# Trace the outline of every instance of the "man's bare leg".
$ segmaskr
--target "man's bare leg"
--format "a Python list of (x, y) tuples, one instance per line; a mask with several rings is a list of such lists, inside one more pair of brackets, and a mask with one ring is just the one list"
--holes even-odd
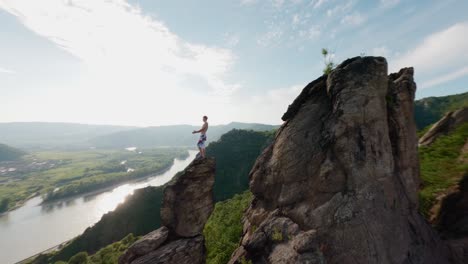
[(201, 152), (202, 158), (205, 158), (205, 148), (201, 148)]

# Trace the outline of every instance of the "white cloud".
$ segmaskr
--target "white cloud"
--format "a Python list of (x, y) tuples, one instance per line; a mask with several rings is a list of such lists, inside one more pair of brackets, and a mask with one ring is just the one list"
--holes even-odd
[[(71, 83), (65, 88), (61, 88), (64, 99), (64, 107), (70, 110), (62, 120), (77, 121), (82, 120), (71, 119), (72, 112), (86, 120), (99, 123), (130, 123), (143, 125), (147, 122), (160, 123), (174, 123), (187, 122), (186, 109), (197, 109), (197, 111), (214, 111), (220, 103), (224, 103), (232, 92), (239, 88), (238, 84), (226, 82), (225, 79), (236, 58), (231, 50), (208, 46), (186, 41), (175, 34), (162, 22), (143, 14), (141, 10), (123, 0), (98, 1), (92, 0), (52, 0), (48, 1), (0, 0), (0, 8), (12, 14), (30, 30), (54, 43), (80, 60), (84, 68), (80, 82)], [(114, 109), (114, 113), (103, 114), (103, 104), (109, 109)], [(59, 103), (57, 99), (55, 105), (51, 106), (50, 112), (56, 112)], [(210, 105), (200, 106), (200, 102), (214, 102)], [(115, 116), (114, 120), (109, 119), (109, 114)], [(86, 110), (81, 106), (86, 101)], [(86, 114), (90, 119), (85, 119)]]
[(390, 8), (394, 7), (400, 3), (400, 0), (380, 0), (380, 6), (384, 8)]
[(454, 72), (448, 73), (429, 80), (422, 83), (421, 86), (422, 89), (427, 88), (441, 84), (451, 81), (464, 76), (468, 74), (468, 66), (463, 68), (462, 68)]
[(363, 15), (357, 12), (349, 15), (346, 15), (341, 21), (342, 24), (347, 25), (356, 26), (360, 25), (366, 21), (368, 19)]
[(269, 90), (264, 94), (260, 95), (252, 96), (248, 98), (243, 102), (246, 105), (239, 107), (240, 115), (248, 117), (251, 116), (251, 113), (255, 113), (256, 122), (263, 122), (273, 124), (278, 124), (282, 122), (280, 118), (286, 112), (288, 105), (292, 103), (294, 99), (298, 96), (302, 89), (303, 89), (304, 85), (293, 85), (288, 87), (276, 89)]
[(315, 8), (318, 8), (328, 1), (329, 0), (318, 0), (314, 3), (313, 7)]
[(4, 68), (0, 67), (0, 73), (7, 74), (13, 74), (17, 72)]
[(468, 39), (466, 35), (468, 31), (468, 21), (462, 23), (458, 23), (444, 30), (432, 34), (428, 36), (418, 45), (413, 49), (405, 53), (390, 64), (391, 71), (396, 71), (403, 67), (414, 66), (417, 76), (423, 76), (423, 80), (429, 80), (424, 82), (426, 87), (432, 86), (436, 84), (440, 84), (449, 81), (467, 74), (465, 68), (468, 63)]

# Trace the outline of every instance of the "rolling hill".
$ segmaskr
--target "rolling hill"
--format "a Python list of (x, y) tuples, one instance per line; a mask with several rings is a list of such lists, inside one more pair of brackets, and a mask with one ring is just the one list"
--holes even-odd
[(26, 154), (24, 151), (14, 148), (4, 144), (0, 144), (0, 162), (3, 161), (12, 161), (16, 160), (22, 156)]
[(452, 95), (439, 97), (429, 97), (418, 100), (415, 101), (415, 121), (418, 129), (420, 130), (434, 123), (440, 119), (446, 113), (453, 110), (468, 106), (468, 92), (465, 93)]
[(89, 146), (88, 140), (101, 135), (137, 128), (135, 127), (100, 125), (77, 124), (71, 123), (58, 123), (36, 122), (14, 122), (12, 123), (0, 123), (0, 142), (2, 142), (15, 147), (26, 148), (80, 148)]
[[(141, 148), (150, 147), (177, 146), (195, 146), (199, 135), (197, 134), (193, 135), (191, 132), (200, 128), (199, 126), (183, 125), (173, 125), (171, 126), (162, 126), (142, 128), (118, 132), (97, 137), (90, 140), (90, 144), (99, 148), (114, 148), (137, 147)], [(222, 125), (210, 126), (207, 134), (209, 143), (217, 140), (224, 134), (233, 129), (251, 130), (258, 131), (268, 131), (276, 128), (279, 126), (251, 123), (245, 123), (233, 122), (226, 125)]]

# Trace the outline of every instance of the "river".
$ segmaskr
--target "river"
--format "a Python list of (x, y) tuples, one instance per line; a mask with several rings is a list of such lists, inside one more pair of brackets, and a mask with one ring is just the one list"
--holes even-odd
[(41, 205), (42, 199), (38, 197), (28, 200), (23, 206), (0, 217), (0, 263), (4, 264), (15, 263), (57, 245), (74, 237), (80, 234), (88, 227), (99, 221), (103, 214), (115, 209), (118, 204), (122, 203), (127, 195), (132, 194), (134, 190), (148, 186), (160, 186), (167, 182), (178, 172), (184, 169), (194, 158), (197, 152), (189, 149), (189, 157), (183, 160), (175, 159), (171, 168), (163, 173), (142, 179), (137, 182), (126, 183), (97, 194), (79, 196), (74, 198)]

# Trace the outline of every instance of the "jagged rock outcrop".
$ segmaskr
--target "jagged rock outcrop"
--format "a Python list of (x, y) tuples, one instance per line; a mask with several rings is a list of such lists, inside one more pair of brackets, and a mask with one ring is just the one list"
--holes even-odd
[(452, 250), (454, 257), (458, 263), (468, 263), (468, 174), (466, 174), (458, 185), (456, 189), (443, 198), (439, 212), (434, 222), (443, 239), (449, 244)]
[(202, 233), (204, 226), (210, 215), (213, 209), (214, 204), (213, 199), (213, 192), (215, 164), (214, 159), (208, 159), (203, 161), (195, 160), (192, 167), (189, 165), (183, 172), (176, 175), (172, 181), (167, 184), (164, 190), (164, 195), (161, 210), (161, 216), (162, 224), (167, 227), (176, 235), (182, 237), (192, 237)]
[(387, 75), (387, 61), (381, 57), (357, 57), (345, 61), (328, 75), (322, 76), (305, 87), (283, 116), (284, 123), (278, 131), (274, 141), (257, 160), (250, 174), (250, 186), (254, 199), (244, 217), (244, 232), (240, 247), (234, 252), (230, 263), (241, 263), (248, 260), (256, 263), (449, 263), (449, 250), (418, 212), (417, 192), (419, 185), (416, 129), (413, 118), (413, 103), (416, 86), (413, 80), (413, 68), (406, 68), (395, 74)]
[(456, 190), (446, 196), (443, 201), (440, 209), (438, 217), (436, 219), (435, 223), (444, 238), (451, 239), (468, 238), (468, 174), (463, 178), (458, 185)]
[(215, 160), (212, 158), (201, 160), (195, 160), (183, 171), (177, 174), (169, 183), (165, 185), (161, 211), (162, 227), (148, 234), (133, 244), (119, 259), (119, 264), (151, 264), (155, 263), (180, 264), (200, 264), (205, 262), (205, 255), (204, 238), (202, 234), (203, 228), (211, 213), (214, 205), (213, 198), (213, 188), (215, 176)]
[(426, 146), (432, 144), (439, 136), (448, 134), (461, 124), (467, 122), (468, 122), (468, 108), (465, 107), (448, 113), (441, 119), (431, 127), (429, 131), (422, 136), (419, 141), (419, 145)]

